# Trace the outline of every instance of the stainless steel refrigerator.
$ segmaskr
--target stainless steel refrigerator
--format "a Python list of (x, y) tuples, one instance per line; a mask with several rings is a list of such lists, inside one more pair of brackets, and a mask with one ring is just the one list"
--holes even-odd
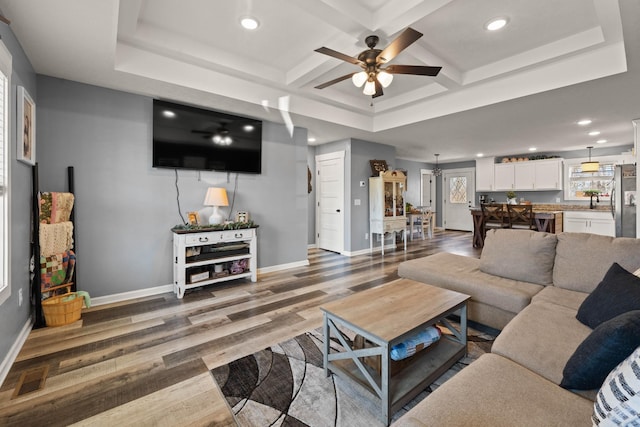
[(611, 202), (612, 213), (615, 220), (616, 237), (636, 237), (636, 166), (631, 164), (616, 166)]

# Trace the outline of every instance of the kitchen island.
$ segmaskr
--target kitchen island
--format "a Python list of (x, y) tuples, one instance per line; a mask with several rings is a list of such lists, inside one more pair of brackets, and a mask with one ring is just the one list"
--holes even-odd
[[(540, 231), (552, 233), (560, 233), (563, 229), (563, 210), (546, 210), (543, 208), (538, 209), (534, 206), (533, 215), (534, 213), (534, 222), (537, 231)], [(484, 224), (482, 212), (480, 208), (471, 208), (470, 212), (473, 218), (473, 223), (474, 227), (473, 234), (473, 247), (480, 248), (484, 246)]]

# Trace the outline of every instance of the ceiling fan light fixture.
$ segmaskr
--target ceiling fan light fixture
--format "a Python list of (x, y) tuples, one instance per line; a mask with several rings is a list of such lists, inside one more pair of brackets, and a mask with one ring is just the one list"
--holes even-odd
[(393, 75), (383, 70), (382, 70), (380, 71), (379, 71), (376, 78), (384, 88), (387, 88), (391, 83), (393, 79)]
[(366, 95), (374, 95), (376, 92), (375, 84), (373, 80), (369, 80), (365, 83), (363, 93)]
[(352, 80), (353, 84), (357, 87), (362, 87), (368, 79), (368, 75), (365, 71), (361, 71), (361, 72), (356, 73), (352, 76)]

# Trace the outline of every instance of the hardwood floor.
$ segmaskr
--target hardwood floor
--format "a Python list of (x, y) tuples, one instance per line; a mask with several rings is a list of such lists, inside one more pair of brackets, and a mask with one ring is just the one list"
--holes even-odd
[(321, 325), (321, 313), (318, 307), (325, 303), (397, 279), (397, 263), (443, 251), (479, 257), (481, 250), (472, 248), (470, 232), (436, 231), (432, 239), (412, 241), (404, 253), (401, 243), (396, 250), (351, 257), (314, 249), (309, 251), (309, 266), (259, 275), (257, 283), (241, 280), (189, 291), (181, 301), (171, 293), (83, 310), (82, 319), (70, 325), (32, 331), (0, 390), (0, 425), (38, 426), (79, 425), (194, 426), (199, 425), (234, 426), (235, 422), (209, 370)]

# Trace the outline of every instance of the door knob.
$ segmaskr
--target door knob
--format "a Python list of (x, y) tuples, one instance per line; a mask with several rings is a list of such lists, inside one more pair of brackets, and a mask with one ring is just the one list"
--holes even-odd
[(336, 212), (339, 213), (340, 211), (340, 209), (336, 209)]

